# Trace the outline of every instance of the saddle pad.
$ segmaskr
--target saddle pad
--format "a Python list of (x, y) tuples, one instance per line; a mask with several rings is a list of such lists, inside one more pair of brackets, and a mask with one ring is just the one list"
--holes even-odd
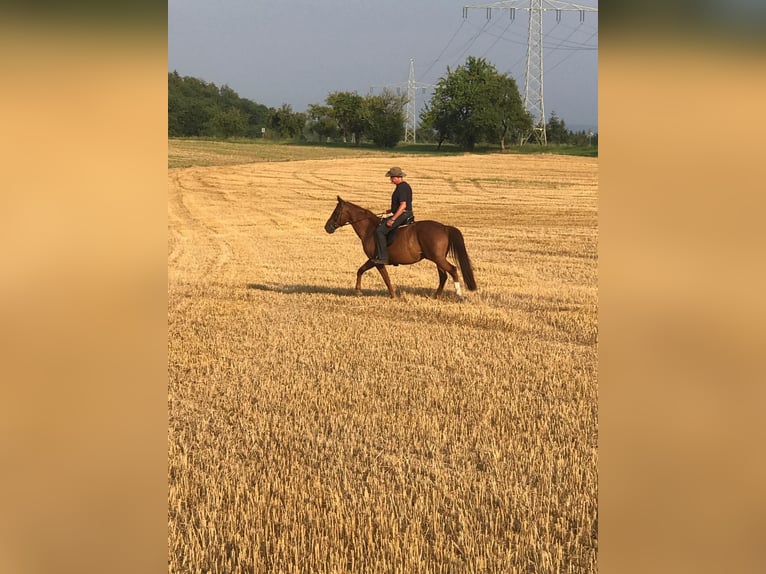
[(387, 240), (387, 246), (390, 246), (393, 242), (399, 231), (400, 230), (409, 226), (412, 223), (406, 223), (404, 224), (399, 226), (393, 230), (386, 236)]

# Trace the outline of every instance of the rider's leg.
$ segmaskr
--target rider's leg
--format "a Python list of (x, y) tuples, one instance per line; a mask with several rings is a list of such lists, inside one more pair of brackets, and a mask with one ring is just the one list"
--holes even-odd
[(376, 242), (377, 252), (374, 261), (379, 264), (388, 264), (387, 236), (391, 229), (386, 225), (387, 219), (381, 220), (376, 229)]

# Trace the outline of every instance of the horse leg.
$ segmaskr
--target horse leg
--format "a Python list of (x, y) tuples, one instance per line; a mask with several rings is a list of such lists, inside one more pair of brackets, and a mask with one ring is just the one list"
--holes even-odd
[(387, 269), (384, 265), (379, 264), (374, 266), (376, 267), (380, 273), (388, 289), (391, 298), (396, 298), (396, 294), (391, 284)]
[(441, 269), (437, 265), (437, 269), (439, 277), (439, 284), (434, 296), (435, 300), (439, 298), (442, 292), (447, 279), (447, 273)]
[(440, 285), (435, 294), (435, 298), (438, 298), (442, 291), (444, 284), (446, 281), (446, 274), (449, 274), (453, 281), (454, 282), (456, 294), (460, 297), (462, 297), (462, 289), (459, 280), (457, 267), (453, 265), (444, 257), (433, 260), (440, 274)]
[(362, 295), (361, 283), (361, 279), (363, 274), (370, 269), (376, 265), (370, 260), (365, 263), (358, 269), (355, 290), (357, 295)]

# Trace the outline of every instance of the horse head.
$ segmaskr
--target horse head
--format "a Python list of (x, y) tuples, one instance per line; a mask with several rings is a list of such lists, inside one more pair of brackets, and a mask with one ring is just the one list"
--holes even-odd
[(336, 207), (327, 221), (324, 227), (326, 232), (330, 234), (349, 221), (349, 217), (344, 208), (345, 202), (338, 195), (337, 198), (338, 202)]

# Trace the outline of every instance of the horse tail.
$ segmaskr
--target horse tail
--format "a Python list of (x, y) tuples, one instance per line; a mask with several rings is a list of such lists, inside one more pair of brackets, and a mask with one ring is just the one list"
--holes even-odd
[(449, 253), (457, 261), (466, 286), (470, 291), (475, 291), (477, 287), (474, 276), (471, 261), (467, 253), (463, 236), (460, 230), (451, 226), (447, 226), (449, 241)]

